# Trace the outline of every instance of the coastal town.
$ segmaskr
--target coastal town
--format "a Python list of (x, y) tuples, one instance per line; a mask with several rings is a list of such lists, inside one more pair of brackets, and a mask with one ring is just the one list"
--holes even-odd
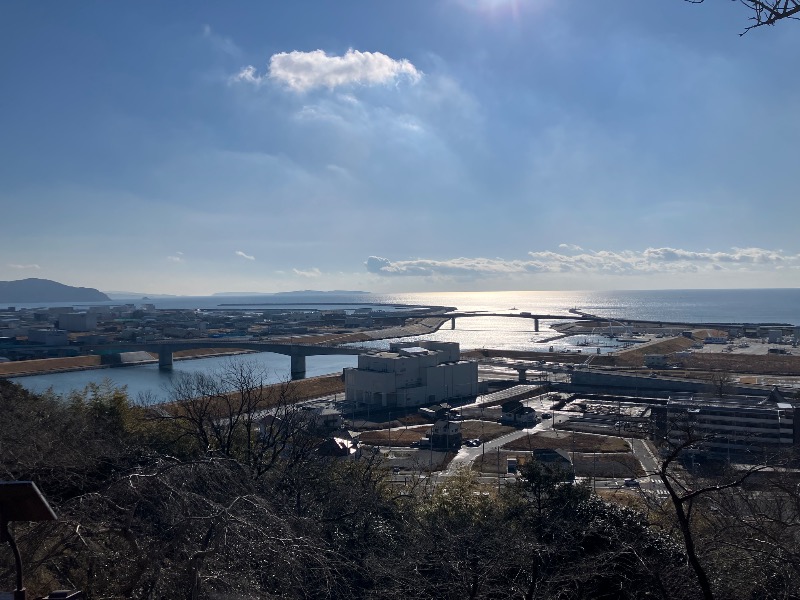
[[(259, 351), (272, 344), (270, 351), (293, 355), (300, 346), (308, 356), (323, 351), (358, 354), (358, 366), (335, 376), (303, 380), (304, 371), (293, 371), (305, 410), (321, 416), (320, 433), (338, 442), (341, 455), (357, 456), (367, 447), (380, 452), (397, 483), (417, 473), (453, 473), (455, 466), (473, 468), (483, 476), (514, 480), (518, 466), (544, 450), (555, 452), (576, 477), (590, 479), (594, 486), (626, 489), (642, 483), (664, 494), (653, 474), (664, 445), (678, 441), (673, 426), (690, 411), (695, 432), (712, 438), (692, 449), (694, 463), (721, 461), (746, 464), (781, 459), (781, 451), (795, 447), (800, 439), (794, 417), (800, 383), (799, 328), (785, 324), (702, 324), (607, 320), (575, 310), (565, 320), (554, 322), (546, 351), (500, 351), (489, 349), (461, 351), (458, 344), (424, 340), (441, 327), (455, 327), (456, 317), (481, 316), (458, 313), (454, 307), (392, 306), (274, 308), (222, 307), (211, 310), (159, 310), (151, 303), (0, 310), (0, 376), (7, 377), (82, 369), (99, 369), (156, 363), (166, 347), (176, 360)], [(420, 340), (392, 344), (385, 350), (365, 348), (363, 342), (397, 338)], [(504, 316), (532, 320), (531, 312), (519, 311)], [(607, 343), (615, 343), (612, 351), (600, 352)]]

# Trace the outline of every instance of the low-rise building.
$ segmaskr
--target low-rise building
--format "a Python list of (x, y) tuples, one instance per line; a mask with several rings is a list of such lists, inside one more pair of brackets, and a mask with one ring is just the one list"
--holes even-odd
[(98, 323), (98, 315), (91, 312), (69, 312), (59, 314), (57, 319), (59, 328), (72, 332), (86, 332), (96, 330)]
[(535, 425), (539, 420), (535, 410), (531, 407), (524, 405), (520, 400), (512, 400), (502, 404), (502, 411), (501, 422), (506, 424), (524, 426)]
[(30, 329), (28, 332), (28, 341), (34, 343), (38, 343), (50, 346), (68, 345), (69, 341), (68, 335), (66, 331), (58, 329)]
[(432, 449), (443, 450), (450, 450), (457, 449), (461, 446), (462, 440), (461, 423), (447, 419), (443, 419), (435, 422), (429, 434), (430, 445)]

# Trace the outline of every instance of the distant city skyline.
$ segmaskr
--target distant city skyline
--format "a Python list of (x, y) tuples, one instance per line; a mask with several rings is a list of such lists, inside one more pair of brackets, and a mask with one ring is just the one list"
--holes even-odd
[(613, 1), (568, 3), (551, 0), (441, 0), (264, 3), (249, 0), (203, 4), (179, 0), (168, 3), (5, 3), (0, 6), (0, 51), (4, 90), (0, 98), (0, 280), (47, 278), (69, 285), (157, 294), (202, 295), (240, 290), (259, 292), (348, 289), (384, 292), (800, 287), (800, 246), (794, 158), (800, 126), (795, 60), (800, 42), (800, 25), (789, 20), (740, 35), (750, 14), (741, 4), (667, 0), (636, 7)]

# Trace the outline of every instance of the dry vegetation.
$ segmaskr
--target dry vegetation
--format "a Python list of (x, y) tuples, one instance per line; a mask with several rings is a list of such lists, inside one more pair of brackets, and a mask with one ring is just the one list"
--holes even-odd
[(638, 460), (631, 454), (588, 454), (575, 452), (572, 456), (576, 476), (583, 477), (618, 478), (639, 477), (644, 476), (645, 472)]
[[(323, 376), (300, 380), (293, 381), (289, 384), (292, 390), (292, 397), (298, 400), (305, 400), (333, 394), (344, 393), (344, 383), (342, 379), (339, 375), (334, 375), (330, 376)], [(273, 388), (283, 384), (276, 384)]]
[(738, 373), (768, 375), (783, 375), (800, 376), (800, 356), (784, 355), (760, 355), (738, 354), (708, 353), (695, 353), (683, 361), (686, 368), (709, 371), (720, 371), (730, 373)]
[(409, 447), (412, 442), (418, 441), (421, 437), (425, 436), (431, 426), (416, 426), (412, 427), (391, 430), (387, 429), (361, 432), (359, 438), (362, 443), (377, 446), (402, 446)]
[[(384, 429), (365, 431), (360, 434), (359, 438), (362, 443), (379, 446), (408, 446), (412, 443), (427, 435), (432, 425), (426, 424), (406, 428)], [(479, 438), (488, 441), (514, 431), (514, 428), (501, 425), (494, 422), (464, 421), (461, 428), (463, 439)]]
[(695, 342), (691, 339), (681, 336), (679, 336), (642, 344), (637, 344), (633, 347), (616, 352), (616, 366), (624, 366), (641, 367), (644, 363), (644, 356), (648, 354), (668, 354), (689, 349)]
[(568, 451), (608, 453), (621, 453), (630, 452), (630, 448), (624, 440), (614, 437), (576, 433), (564, 433), (558, 437), (537, 433), (527, 435), (504, 445), (503, 449), (529, 451), (535, 449), (560, 449)]
[(517, 430), (515, 428), (488, 421), (472, 420), (462, 421), (461, 428), (463, 439), (479, 438), (485, 441), (490, 441)]
[(101, 356), (85, 356), (17, 361), (4, 363), (0, 363), (0, 377), (14, 377), (24, 375), (35, 375), (47, 373), (98, 368), (101, 366)]

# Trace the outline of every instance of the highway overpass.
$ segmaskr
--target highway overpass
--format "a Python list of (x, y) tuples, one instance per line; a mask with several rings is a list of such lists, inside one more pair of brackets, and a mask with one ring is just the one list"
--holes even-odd
[(83, 353), (107, 354), (141, 351), (157, 353), (159, 357), (159, 367), (163, 369), (173, 368), (173, 353), (182, 350), (221, 348), (242, 349), (260, 352), (267, 352), (285, 355), (291, 357), (291, 379), (299, 379), (305, 377), (306, 365), (306, 357), (325, 355), (357, 355), (363, 352), (361, 349), (337, 346), (328, 346), (305, 344), (290, 344), (269, 343), (247, 340), (209, 338), (207, 339), (179, 340), (164, 340), (148, 342), (118, 342), (96, 345), (86, 345), (79, 347)]

